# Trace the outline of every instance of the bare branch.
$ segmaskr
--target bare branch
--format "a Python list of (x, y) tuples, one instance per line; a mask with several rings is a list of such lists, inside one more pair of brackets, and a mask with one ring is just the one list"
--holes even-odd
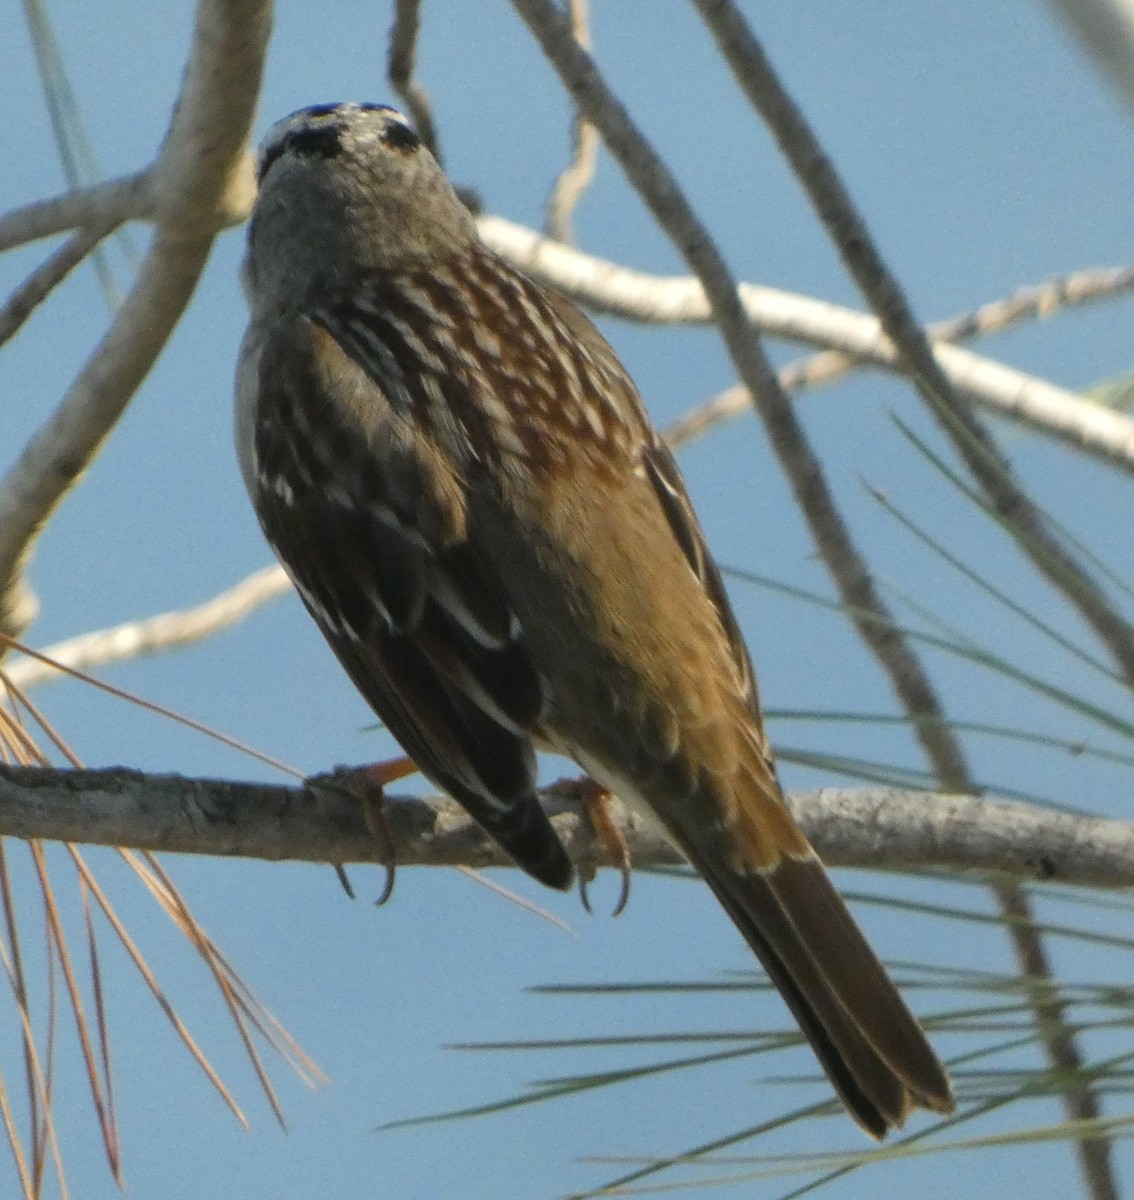
[(0, 485), (0, 612), (10, 608), (3, 596), (18, 583), (33, 544), (51, 512), (85, 470), (158, 356), (192, 295), (217, 232), (228, 222), (232, 209), (250, 201), (254, 188), (248, 169), (246, 146), (254, 113), (270, 21), (270, 6), (263, 0), (202, 0), (198, 12), (193, 46), (181, 94), (158, 163), (150, 174), (156, 227), (153, 241), (133, 286), (108, 331), (55, 412), (31, 440)]
[[(540, 236), (536, 231), (493, 215), (479, 218), (480, 233), (492, 247), (524, 271), (596, 311), (650, 323), (711, 323), (714, 314), (697, 278), (654, 276), (626, 268)], [(1134, 420), (1054, 384), (957, 347), (938, 342), (933, 345), (938, 364), (958, 394), (988, 409), (1134, 473)], [(817, 299), (743, 282), (736, 289), (748, 319), (761, 333), (840, 351), (852, 359), (903, 374), (905, 370), (877, 318)], [(1134, 286), (1129, 269), (1111, 286)]]
[(1048, 0), (1049, 4), (1078, 36), (1100, 69), (1107, 75), (1129, 105), (1134, 106), (1134, 4), (1129, 0)]
[[(545, 227), (549, 237), (569, 244), (572, 240), (571, 219), (577, 204), (594, 178), (599, 141), (597, 131), (581, 112), (575, 111), (572, 122), (573, 148), (572, 160), (558, 178), (546, 205)], [(569, 0), (572, 34), (580, 46), (589, 51), (591, 47), (588, 5), (587, 0)]]
[(152, 186), (153, 167), (136, 174), (102, 182), (91, 187), (32, 203), (12, 211), (0, 218), (0, 252), (32, 241), (85, 227), (95, 227), (109, 222), (118, 223), (148, 217), (153, 213), (154, 199)]
[(420, 28), (420, 0), (396, 0), (393, 25), (391, 29), (387, 66), (387, 78), (407, 107), (411, 118), (421, 138), (440, 163), (441, 158), (431, 101), (425, 87), (414, 78), (417, 42)]
[[(1120, 467), (1134, 472), (1134, 420), (1090, 399), (1023, 375), (1020, 386), (1001, 390), (996, 382), (1012, 382), (996, 372), (965, 376), (956, 372), (941, 344), (1001, 331), (1024, 320), (1047, 317), (1064, 308), (1116, 297), (1134, 288), (1134, 267), (1086, 269), (1017, 291), (1013, 295), (986, 303), (979, 308), (929, 325), (927, 330), (939, 362), (954, 386), (974, 402), (1047, 435), (1064, 440), (1076, 449), (1098, 455)], [(671, 446), (677, 446), (702, 435), (718, 424), (749, 412), (752, 404), (744, 388), (735, 385), (687, 411), (664, 431)], [(869, 360), (837, 350), (826, 350), (786, 365), (779, 372), (782, 387), (795, 394), (831, 383)], [(1120, 418), (1113, 422), (1100, 415), (1109, 412)]]
[[(290, 590), (291, 583), (280, 566), (270, 566), (253, 573), (230, 588), (192, 608), (168, 612), (79, 635), (44, 648), (40, 654), (74, 670), (87, 670), (93, 667), (182, 647), (208, 638), (237, 623), (268, 601)], [(18, 656), (4, 667), (4, 674), (15, 687), (24, 689), (61, 678), (61, 673), (49, 663), (24, 656)]]
[(87, 225), (78, 230), (16, 289), (0, 311), (0, 347), (13, 337), (35, 309), (68, 274), (117, 226), (118, 222), (109, 219), (100, 225)]
[[(315, 778), (300, 788), (139, 773), (121, 768), (73, 771), (0, 765), (0, 835), (130, 847), (145, 850), (324, 863), (381, 862), (384, 849), (370, 827), (350, 770)], [(828, 865), (888, 870), (938, 869), (955, 874), (970, 872), (1105, 888), (1134, 887), (1134, 822), (1075, 815), (1031, 805), (973, 797), (891, 789), (828, 789), (790, 794), (787, 803)], [(387, 796), (385, 814), (399, 865), (491, 867), (513, 865), (456, 802), (446, 797)], [(606, 841), (596, 837), (584, 810), (570, 788), (547, 788), (543, 801), (574, 860), (612, 866)], [(638, 867), (670, 866), (684, 862), (674, 848), (617, 802), (613, 814)]]
[(985, 303), (975, 310), (931, 324), (926, 329), (930, 337), (948, 341), (956, 341), (1004, 330), (1024, 320), (1035, 318), (1047, 318), (1065, 308), (1120, 296), (1134, 289), (1134, 268), (1126, 266), (1107, 268), (1087, 268), (1048, 280), (1039, 284), (1021, 287), (1009, 296)]

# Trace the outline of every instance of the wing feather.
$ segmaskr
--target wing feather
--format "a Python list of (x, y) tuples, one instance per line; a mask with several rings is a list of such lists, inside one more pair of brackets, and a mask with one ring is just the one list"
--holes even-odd
[[(572, 875), (569, 861), (537, 798), (533, 735), (546, 704), (546, 684), (527, 651), (522, 629), (496, 577), (473, 543), (461, 484), (425, 436), (412, 436), (407, 414), (388, 402), (373, 361), (361, 366), (352, 356), (364, 343), (355, 338), (348, 353), (329, 330), (301, 317), (285, 327), (276, 326), (260, 350), (258, 411), (251, 487), (264, 530), (316, 622), (360, 692), (423, 773), (462, 802), (527, 871), (553, 886), (568, 886)], [(400, 387), (412, 386), (402, 371)]]
[(662, 442), (656, 442), (644, 451), (643, 458), (646, 473), (674, 536), (715, 610), (741, 679), (744, 692), (758, 713), (758, 702), (754, 673), (747, 648), (728, 599), (720, 573), (709, 551), (704, 534), (694, 512), (677, 465), (670, 450)]

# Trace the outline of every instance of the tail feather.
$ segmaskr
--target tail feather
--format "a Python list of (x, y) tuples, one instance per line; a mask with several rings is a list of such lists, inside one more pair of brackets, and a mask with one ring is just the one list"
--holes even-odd
[[(559, 890), (568, 890), (574, 881), (574, 867), (551, 823), (541, 807), (537, 796), (533, 794), (528, 802), (516, 804), (498, 815), (490, 813), (481, 799), (476, 819), (525, 872), (543, 884)], [(460, 800), (469, 806), (464, 797), (457, 795)]]
[(905, 1085), (917, 1105), (938, 1111), (950, 1111), (954, 1106), (948, 1077), (920, 1027), (817, 858), (806, 860), (785, 859), (770, 876), (769, 883), (811, 958), (821, 964), (824, 980), (875, 1049)]
[(847, 1109), (870, 1135), (881, 1140), (891, 1127), (901, 1126), (914, 1106), (947, 1113), (954, 1106), (947, 1077), (925, 1037), (816, 858), (785, 858), (770, 872), (733, 873), (688, 843), (683, 848), (762, 963), (792, 1012)]

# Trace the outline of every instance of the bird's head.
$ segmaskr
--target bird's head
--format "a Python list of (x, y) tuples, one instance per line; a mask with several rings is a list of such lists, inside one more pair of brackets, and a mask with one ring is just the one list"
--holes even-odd
[(441, 261), (462, 251), (477, 238), (471, 216), (446, 179), (437, 162), (405, 116), (389, 106), (339, 102), (303, 108), (273, 125), (262, 142), (257, 166), (258, 194), (250, 226), (245, 278), (252, 303), (307, 298), (314, 292), (335, 291), (351, 279), (425, 261)]

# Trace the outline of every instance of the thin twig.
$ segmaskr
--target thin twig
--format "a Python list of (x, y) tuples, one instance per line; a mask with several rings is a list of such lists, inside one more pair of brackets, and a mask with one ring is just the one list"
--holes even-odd
[(208, 638), (239, 622), (264, 604), (290, 590), (291, 584), (281, 567), (271, 566), (254, 572), (236, 584), (199, 605), (187, 609), (163, 613), (80, 635), (44, 648), (37, 657), (18, 656), (5, 665), (4, 672), (13, 685), (24, 689), (65, 677), (59, 667), (83, 671), (110, 663), (180, 648)]
[(50, 293), (118, 225), (116, 220), (108, 220), (101, 224), (83, 227), (76, 232), (39, 267), (25, 281), (9, 298), (0, 311), (0, 347), (13, 337), (35, 309)]
[[(1022, 388), (1006, 391), (997, 386), (974, 386), (973, 376), (959, 377), (943, 350), (945, 344), (1002, 331), (1028, 319), (1047, 318), (1067, 308), (1120, 296), (1134, 288), (1134, 267), (1087, 269), (1029, 287), (965, 313), (930, 324), (926, 331), (953, 384), (978, 404), (1040, 432), (1063, 440), (1078, 450), (1096, 454), (1134, 473), (1134, 422), (1121, 413), (1119, 423), (1097, 418), (1108, 410), (1095, 401), (1039, 381), (1037, 389), (1029, 382)], [(720, 423), (751, 412), (751, 400), (744, 388), (735, 385), (687, 411), (663, 431), (672, 448), (701, 436)], [(827, 385), (870, 360), (836, 350), (826, 350), (783, 366), (779, 373), (781, 385), (794, 394)], [(998, 384), (1008, 380), (981, 372), (980, 381)]]
[(93, 227), (112, 221), (120, 222), (151, 217), (155, 202), (153, 184), (155, 168), (151, 167), (137, 173), (121, 177), (47, 199), (39, 200), (13, 210), (0, 218), (0, 252), (43, 238), (78, 229)]
[(396, 0), (393, 25), (391, 29), (387, 65), (387, 78), (409, 110), (409, 114), (421, 138), (437, 160), (442, 161), (430, 98), (425, 88), (414, 78), (417, 41), (420, 30), (420, 0)]
[[(597, 131), (581, 112), (575, 110), (572, 120), (572, 160), (558, 178), (546, 205), (545, 228), (548, 236), (564, 244), (573, 241), (571, 225), (573, 213), (579, 201), (594, 178), (599, 142)], [(589, 51), (591, 46), (587, 0), (569, 0), (568, 7), (573, 37), (582, 48)]]

